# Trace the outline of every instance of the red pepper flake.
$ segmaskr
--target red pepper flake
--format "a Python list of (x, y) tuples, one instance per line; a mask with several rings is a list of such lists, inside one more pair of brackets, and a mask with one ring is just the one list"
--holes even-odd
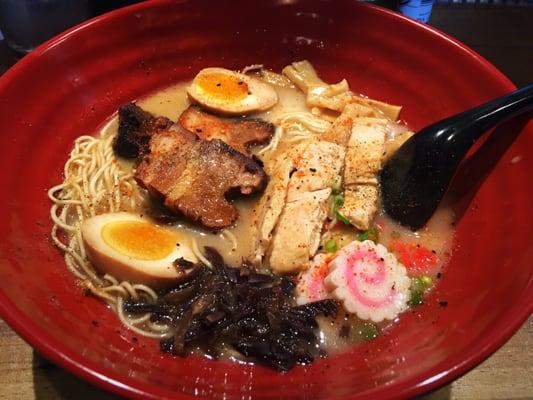
[(425, 273), (439, 262), (438, 256), (429, 249), (418, 244), (411, 243), (407, 243), (397, 240), (393, 240), (390, 244), (389, 249), (395, 253), (401, 263), (406, 267), (408, 271), (416, 275)]

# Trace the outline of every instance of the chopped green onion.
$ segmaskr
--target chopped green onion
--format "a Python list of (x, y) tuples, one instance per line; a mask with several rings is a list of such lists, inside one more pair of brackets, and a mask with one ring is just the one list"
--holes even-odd
[(371, 340), (376, 338), (379, 334), (379, 328), (375, 324), (368, 322), (364, 322), (360, 328), (359, 327), (358, 333), (363, 340)]
[(373, 241), (377, 243), (379, 239), (380, 232), (378, 228), (374, 227), (372, 227), (365, 231), (358, 234), (358, 240), (360, 241), (369, 240)]
[(340, 194), (342, 190), (341, 183), (341, 177), (339, 176), (337, 176), (331, 190), (333, 195), (338, 195)]
[(339, 206), (339, 203), (341, 207), (343, 205), (344, 199), (341, 193), (338, 195), (334, 195), (332, 198), (330, 210), (330, 215), (334, 216)]
[(340, 207), (344, 204), (344, 198), (343, 194), (338, 194), (334, 196), (333, 200), (333, 204), (334, 210)]
[(414, 306), (419, 305), (423, 303), (423, 297), (427, 290), (432, 286), (433, 282), (432, 278), (428, 276), (424, 276), (420, 277), (416, 277), (411, 279), (410, 292), (410, 297), (408, 303), (409, 305)]
[(336, 251), (338, 250), (338, 246), (336, 241), (332, 239), (329, 239), (325, 244), (325, 249), (326, 251), (331, 253)]
[(423, 300), (423, 296), (425, 291), (425, 286), (421, 278), (417, 277), (412, 278), (410, 288), (410, 297), (408, 303), (409, 305), (414, 306), (422, 304)]
[(412, 290), (411, 289), (410, 296), (408, 301), (408, 305), (412, 306), (416, 306), (422, 304), (423, 302), (423, 292)]
[(422, 275), (421, 280), (424, 285), (425, 289), (427, 289), (432, 286), (433, 282), (432, 278), (428, 276), (423, 276)]
[(335, 213), (335, 217), (340, 221), (347, 225), (348, 225), (352, 224), (350, 222), (340, 211), (336, 210)]
[(334, 196), (332, 204), (332, 209), (333, 213), (337, 219), (345, 224), (349, 225), (350, 221), (337, 209), (340, 207), (344, 204), (344, 196), (341, 194), (339, 194)]

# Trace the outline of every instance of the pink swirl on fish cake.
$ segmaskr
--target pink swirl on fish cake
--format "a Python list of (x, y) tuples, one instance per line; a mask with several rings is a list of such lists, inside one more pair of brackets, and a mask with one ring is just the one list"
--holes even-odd
[(342, 302), (347, 312), (356, 314), (363, 319), (369, 319), (377, 323), (385, 319), (393, 319), (401, 312), (407, 308), (410, 280), (407, 276), (406, 270), (384, 246), (368, 241), (360, 242), (354, 241), (340, 250), (337, 255), (329, 264), (329, 272), (324, 281), (325, 287), (330, 291), (332, 296)]

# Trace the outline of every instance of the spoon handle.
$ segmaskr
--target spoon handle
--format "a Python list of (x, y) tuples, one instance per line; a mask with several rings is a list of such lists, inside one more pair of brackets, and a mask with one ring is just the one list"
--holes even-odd
[[(450, 140), (456, 140), (469, 147), (486, 131), (496, 125), (519, 114), (533, 109), (533, 83), (520, 89), (449, 118), (443, 120), (437, 123), (440, 129), (449, 129), (453, 126), (453, 131), (450, 135)], [(455, 137), (459, 135), (463, 137)]]

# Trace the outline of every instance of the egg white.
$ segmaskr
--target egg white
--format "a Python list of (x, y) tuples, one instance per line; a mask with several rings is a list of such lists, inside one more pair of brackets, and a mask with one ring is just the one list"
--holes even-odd
[(107, 244), (102, 235), (102, 229), (110, 222), (135, 221), (151, 223), (151, 221), (138, 215), (124, 212), (98, 215), (83, 221), (81, 228), (82, 237), (88, 257), (98, 270), (104, 273), (109, 273), (118, 279), (137, 283), (141, 283), (156, 287), (169, 286), (183, 278), (172, 264), (178, 257), (193, 262), (198, 261), (188, 244), (177, 235), (178, 241), (173, 251), (164, 258), (152, 260), (142, 260), (123, 254)]
[[(222, 68), (205, 68), (198, 73), (191, 84), (187, 89), (188, 96), (195, 102), (212, 111), (227, 114), (244, 114), (252, 112), (263, 111), (269, 109), (278, 102), (278, 96), (276, 91), (271, 85), (253, 77), (226, 69)], [(214, 97), (197, 83), (202, 76), (216, 73), (230, 76), (247, 84), (249, 93), (243, 99), (233, 99), (229, 97), (222, 99)]]

